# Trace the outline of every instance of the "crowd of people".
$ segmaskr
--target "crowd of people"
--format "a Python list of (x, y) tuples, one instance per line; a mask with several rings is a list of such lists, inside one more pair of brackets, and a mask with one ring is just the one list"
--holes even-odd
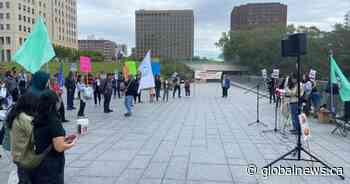
[[(64, 80), (58, 73), (51, 77), (47, 72), (40, 71), (32, 75), (23, 71), (18, 74), (14, 68), (6, 73), (5, 78), (0, 80), (0, 109), (7, 112), (0, 134), (0, 143), (2, 143), (4, 149), (10, 152), (14, 163), (17, 167), (17, 173), (20, 184), (48, 184), (52, 183), (59, 184), (64, 184), (65, 151), (73, 147), (76, 143), (76, 134), (67, 135), (63, 127), (62, 123), (70, 122), (65, 118), (65, 110), (70, 111), (77, 110), (77, 118), (86, 118), (85, 108), (89, 100), (93, 101), (96, 107), (101, 105), (103, 99), (103, 113), (109, 113), (113, 112), (110, 106), (112, 98), (124, 98), (124, 103), (126, 111), (125, 117), (130, 117), (133, 112), (133, 107), (138, 103), (143, 103), (141, 93), (146, 91), (139, 90), (141, 75), (140, 73), (135, 76), (130, 75), (125, 78), (122, 73), (115, 74), (102, 72), (94, 76), (92, 74), (86, 75), (81, 75), (70, 71), (68, 75)], [(173, 98), (180, 97), (183, 88), (186, 96), (191, 96), (190, 80), (182, 80), (178, 75), (164, 80), (163, 81), (159, 75), (155, 77), (155, 87), (149, 90), (150, 102), (161, 101), (168, 102), (170, 90), (173, 90)], [(79, 99), (79, 109), (75, 108), (75, 99)], [(66, 107), (65, 104), (64, 96), (66, 96)]]

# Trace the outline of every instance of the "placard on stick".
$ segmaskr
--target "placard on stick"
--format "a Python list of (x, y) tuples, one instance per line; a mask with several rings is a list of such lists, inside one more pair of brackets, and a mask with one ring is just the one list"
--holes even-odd
[(272, 78), (277, 79), (279, 78), (279, 73), (280, 73), (279, 69), (274, 69), (272, 74)]

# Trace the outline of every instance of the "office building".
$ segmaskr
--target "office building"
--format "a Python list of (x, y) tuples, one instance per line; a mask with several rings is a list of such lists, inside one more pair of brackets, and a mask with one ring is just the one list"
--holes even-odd
[(0, 2), (0, 44), (2, 48), (0, 55), (0, 61), (11, 61), (11, 57), (23, 43), (28, 35), (33, 29), (37, 17), (41, 16), (44, 18), (49, 34), (51, 40), (54, 44), (66, 47), (74, 48), (78, 48), (77, 35), (77, 0), (4, 0)]
[(348, 11), (348, 12), (345, 16), (345, 25), (348, 27), (350, 27), (350, 11)]
[(184, 60), (188, 60), (193, 57), (194, 43), (194, 14), (192, 10), (159, 10), (155, 11), (151, 10), (140, 10), (136, 12), (136, 58), (142, 58), (148, 50), (152, 50), (152, 57), (158, 57), (161, 59)]
[(107, 40), (80, 40), (78, 41), (79, 45), (79, 48), (80, 50), (93, 51), (101, 53), (106, 61), (112, 61), (116, 59), (117, 48), (117, 44), (115, 42)]
[(253, 3), (239, 6), (234, 8), (231, 14), (231, 31), (245, 29), (250, 29), (254, 28), (265, 27), (273, 25), (280, 25), (287, 26), (287, 6), (279, 3)]

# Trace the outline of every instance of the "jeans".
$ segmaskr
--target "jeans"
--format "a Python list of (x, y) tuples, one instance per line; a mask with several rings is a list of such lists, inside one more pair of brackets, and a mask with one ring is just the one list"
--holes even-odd
[(225, 87), (221, 88), (223, 89), (223, 96), (224, 98), (228, 97), (228, 88)]
[(185, 91), (186, 96), (190, 96), (190, 89), (191, 88), (187, 87), (186, 86)]
[(134, 96), (127, 95), (129, 96), (125, 96), (125, 99), (124, 104), (127, 111), (127, 113), (131, 114), (132, 112), (133, 97)]
[(181, 98), (181, 90), (180, 85), (176, 85), (174, 88), (173, 94), (173, 98), (175, 98), (176, 91), (178, 91), (178, 98)]
[(160, 90), (160, 88), (156, 88), (155, 92), (156, 90), (156, 101), (158, 101), (161, 96), (160, 93), (161, 88)]
[(292, 121), (294, 129), (296, 130), (300, 130), (300, 124), (298, 114), (299, 116), (298, 108), (298, 104), (297, 102), (295, 103), (290, 103), (290, 108), (292, 117)]
[(163, 101), (165, 101), (165, 98), (168, 103), (169, 95), (169, 90), (167, 89), (165, 89), (163, 93)]
[(110, 105), (112, 94), (105, 94), (104, 97), (104, 112), (106, 112), (110, 111)]
[(67, 109), (70, 110), (74, 107), (74, 90), (68, 90), (67, 93)]
[(84, 116), (86, 115), (84, 114), (86, 103), (82, 100), (80, 100), (80, 105), (79, 109), (78, 114), (79, 117)]
[(96, 106), (97, 104), (98, 101), (99, 105), (101, 104), (101, 93), (99, 89), (96, 89), (94, 92), (94, 101)]

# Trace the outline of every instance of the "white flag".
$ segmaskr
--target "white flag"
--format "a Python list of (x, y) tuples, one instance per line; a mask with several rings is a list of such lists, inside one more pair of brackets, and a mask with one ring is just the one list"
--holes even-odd
[(142, 62), (138, 69), (141, 73), (141, 77), (138, 92), (139, 92), (143, 89), (154, 88), (155, 86), (154, 76), (153, 75), (151, 63), (151, 51), (148, 51), (148, 52)]

